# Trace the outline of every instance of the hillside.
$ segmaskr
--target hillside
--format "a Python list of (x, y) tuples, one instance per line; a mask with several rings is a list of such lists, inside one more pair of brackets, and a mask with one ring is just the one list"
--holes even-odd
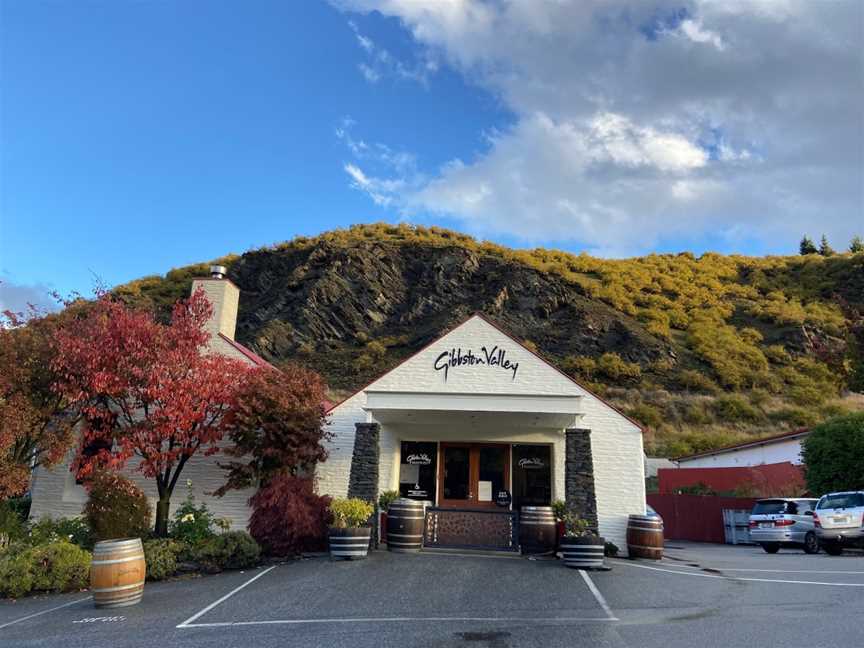
[[(864, 383), (861, 348), (864, 337), (864, 254), (823, 257), (818, 255), (756, 258), (707, 254), (652, 255), (628, 260), (607, 260), (549, 250), (514, 250), (441, 229), (377, 224), (352, 227), (216, 260), (228, 266), (228, 275), (241, 289), (237, 339), (277, 365), (291, 360), (312, 366), (326, 377), (336, 397), (360, 387), (475, 311), (484, 312), (539, 353), (649, 427), (645, 440), (649, 452), (675, 456), (812, 424), (844, 410), (864, 408), (864, 398), (847, 391)], [(116, 292), (165, 316), (172, 302), (188, 293), (191, 277), (206, 274), (208, 262), (133, 281)]]

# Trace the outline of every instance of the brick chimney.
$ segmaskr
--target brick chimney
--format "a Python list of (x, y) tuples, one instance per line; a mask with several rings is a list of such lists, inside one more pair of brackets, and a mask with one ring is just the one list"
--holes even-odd
[(212, 265), (210, 269), (210, 278), (194, 278), (191, 289), (193, 294), (199, 287), (203, 288), (213, 308), (213, 314), (206, 327), (207, 331), (211, 334), (211, 339), (216, 338), (220, 333), (232, 340), (234, 339), (238, 309), (240, 291), (230, 280), (225, 277), (226, 267), (219, 265)]

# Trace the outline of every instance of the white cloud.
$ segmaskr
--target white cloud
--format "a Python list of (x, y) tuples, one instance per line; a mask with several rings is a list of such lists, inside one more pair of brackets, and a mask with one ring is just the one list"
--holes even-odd
[(374, 84), (386, 77), (417, 82), (423, 85), (428, 83), (429, 76), (438, 71), (438, 63), (425, 48), (420, 50), (416, 61), (406, 62), (395, 57), (385, 48), (377, 44), (369, 37), (363, 34), (355, 22), (349, 20), (348, 25), (353, 32), (358, 44), (365, 54), (366, 61), (358, 63), (357, 67), (363, 77), (370, 83)]
[(838, 246), (864, 227), (864, 7), (858, 0), (825, 3), (755, 0), (658, 0), (653, 3), (601, 0), (570, 2), (439, 0), (340, 0), (345, 11), (373, 12), (398, 18), (415, 39), (418, 55), (446, 64), (495, 96), (516, 116), (511, 126), (488, 137), (488, 148), (471, 159), (455, 159), (427, 177), (418, 173), (414, 161), (401, 169), (379, 157), (374, 186), (377, 197), (406, 215), (430, 211), (458, 219), (477, 233), (510, 233), (530, 239), (572, 239), (604, 253), (635, 253), (649, 250), (663, 237), (714, 237), (730, 241), (757, 240), (770, 250), (791, 250), (802, 233), (827, 233)]
[(23, 284), (12, 281), (10, 277), (0, 275), (0, 313), (8, 310), (17, 313), (29, 314), (31, 305), (41, 312), (58, 310), (58, 302), (53, 290), (44, 284)]
[(721, 37), (715, 32), (705, 29), (699, 20), (685, 19), (680, 24), (679, 29), (681, 33), (695, 43), (710, 44), (719, 50), (723, 50), (725, 45)]

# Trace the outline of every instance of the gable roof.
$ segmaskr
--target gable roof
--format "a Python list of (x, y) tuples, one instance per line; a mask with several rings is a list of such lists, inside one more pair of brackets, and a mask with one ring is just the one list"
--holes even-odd
[(220, 338), (240, 353), (258, 367), (263, 367), (276, 368), (254, 352), (220, 332), (217, 336)]
[(673, 460), (680, 462), (700, 458), (723, 454), (739, 450), (762, 445), (769, 445), (773, 443), (779, 443), (791, 439), (808, 436), (810, 433), (810, 429), (805, 428), (793, 431), (747, 441), (737, 443), (707, 451), (678, 457)]
[(345, 402), (361, 392), (366, 390), (372, 385), (418, 356), (427, 349), (475, 318), (478, 318), (496, 330), (522, 349), (578, 387), (611, 409), (637, 427), (640, 431), (644, 432), (644, 427), (639, 423), (610, 403), (587, 388), (535, 351), (529, 348), (482, 312), (475, 312), (455, 326), (447, 330), (393, 367), (337, 403), (333, 404), (326, 412), (329, 413)]

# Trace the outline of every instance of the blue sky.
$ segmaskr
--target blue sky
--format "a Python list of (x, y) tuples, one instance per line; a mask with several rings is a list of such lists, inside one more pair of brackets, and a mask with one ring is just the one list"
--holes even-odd
[[(809, 96), (824, 83), (818, 64), (809, 63), (768, 89), (746, 56), (784, 66), (797, 37), (775, 16), (713, 14), (700, 3), (573, 3), (574, 15), (550, 15), (544, 3), (454, 3), (446, 10), (437, 0), (347, 0), (327, 2), (109, 1), (79, 2), (0, 0), (0, 276), (5, 306), (38, 295), (47, 287), (88, 292), (96, 276), (109, 284), (331, 228), (381, 220), (439, 224), (515, 246), (544, 245), (613, 256), (688, 249), (760, 254), (792, 252), (801, 233), (829, 233), (840, 247), (862, 225), (860, 89), (860, 4), (848, 3), (848, 12), (816, 16), (814, 29), (835, 30), (842, 46), (815, 47), (811, 37), (803, 54), (832, 66), (831, 88), (848, 76), (847, 111), (810, 103), (778, 118), (777, 107)], [(832, 122), (831, 132), (814, 132), (815, 115)], [(668, 79), (677, 59), (693, 66)], [(812, 144), (815, 136), (831, 145), (831, 154)], [(796, 128), (801, 140), (775, 136)], [(728, 76), (741, 68), (752, 71), (731, 82)], [(796, 155), (807, 157), (804, 181)], [(750, 52), (755, 43), (775, 50)]]

